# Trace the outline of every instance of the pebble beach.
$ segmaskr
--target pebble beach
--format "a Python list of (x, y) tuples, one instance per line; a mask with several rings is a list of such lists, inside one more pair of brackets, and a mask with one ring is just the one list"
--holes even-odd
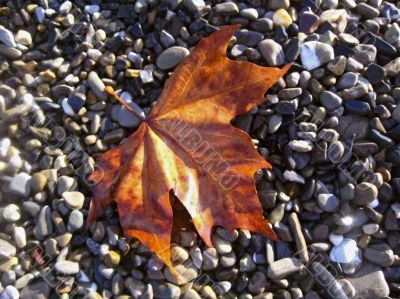
[[(100, 1), (2, 0), (0, 7), (0, 299), (84, 298), (159, 299), (400, 299), (400, 2), (376, 0), (248, 0), (240, 1), (172, 0)], [(218, 226), (212, 238), (215, 248), (207, 247), (194, 231), (180, 230), (172, 241), (171, 256), (182, 279), (177, 279), (159, 258), (137, 241), (124, 238), (115, 206), (109, 207), (104, 215), (86, 229), (86, 222), (93, 186), (88, 178), (95, 168), (96, 157), (117, 145), (136, 130), (141, 121), (125, 107), (104, 92), (105, 86), (112, 86), (123, 100), (139, 115), (147, 115), (159, 96), (168, 77), (201, 39), (229, 24), (242, 24), (231, 40), (226, 54), (230, 59), (277, 67), (292, 63), (291, 69), (266, 94), (266, 101), (231, 122), (250, 135), (257, 150), (272, 165), (272, 169), (260, 169), (255, 175), (257, 191), (266, 216), (279, 238), (278, 242), (240, 228), (231, 233)]]

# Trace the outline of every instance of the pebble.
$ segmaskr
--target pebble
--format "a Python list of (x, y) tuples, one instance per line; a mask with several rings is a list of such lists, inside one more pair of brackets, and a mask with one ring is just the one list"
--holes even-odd
[(375, 185), (372, 184), (367, 182), (363, 182), (359, 184), (358, 184), (355, 189), (355, 197), (353, 201), (354, 204), (364, 206), (370, 204), (378, 195), (378, 191)]
[(268, 66), (279, 66), (284, 64), (285, 62), (285, 55), (282, 48), (280, 44), (276, 43), (274, 40), (270, 39), (265, 39), (258, 44), (258, 47), (263, 57), (267, 62)]
[(220, 14), (226, 16), (235, 15), (239, 13), (239, 9), (237, 5), (233, 2), (226, 2), (224, 3), (220, 3), (216, 5), (215, 6), (215, 10), (217, 14)]
[[(141, 122), (141, 119), (121, 105), (117, 114), (117, 120), (119, 124), (123, 127), (130, 128), (137, 128)], [(145, 116), (145, 114), (143, 110), (134, 102), (130, 101), (126, 101), (129, 106), (130, 107), (134, 110), (136, 114), (141, 116), (143, 119)]]
[(329, 62), (334, 59), (334, 50), (330, 45), (316, 41), (310, 41), (304, 43), (300, 54), (302, 63), (308, 70), (314, 69), (324, 64)]
[(162, 70), (167, 70), (172, 68), (179, 64), (185, 57), (189, 55), (189, 50), (185, 48), (178, 46), (174, 46), (172, 47), (167, 49), (162, 52), (158, 57), (156, 62), (157, 66), (158, 67)]
[(84, 206), (83, 205), (85, 199), (84, 195), (80, 192), (74, 191), (67, 191), (62, 194), (62, 198), (64, 199), (67, 206), (71, 209), (80, 209)]
[(10, 259), (10, 258), (15, 256), (16, 254), (16, 249), (13, 245), (8, 242), (4, 240), (0, 239), (0, 257), (4, 258), (5, 259)]
[(289, 257), (291, 258), (285, 258), (275, 261), (271, 264), (268, 267), (268, 277), (271, 279), (281, 279), (286, 277), (292, 274), (300, 271), (304, 266), (301, 262), (301, 261), (293, 257)]
[(68, 223), (68, 229), (70, 232), (74, 232), (80, 230), (84, 225), (84, 218), (82, 212), (78, 210), (73, 210), (69, 216)]
[(367, 299), (382, 298), (389, 296), (389, 287), (385, 279), (382, 269), (368, 263), (363, 263), (359, 270), (353, 275), (347, 279), (356, 290), (356, 296)]
[(373, 264), (374, 264), (387, 268), (391, 266), (393, 264), (394, 260), (394, 255), (393, 251), (390, 247), (390, 246), (384, 243), (380, 243), (382, 244), (373, 244), (367, 247), (364, 251), (364, 252), (363, 256), (369, 261)]
[(1, 210), (1, 220), (12, 223), (16, 222), (21, 218), (21, 214), (20, 210), (18, 206), (14, 204), (9, 204)]
[(202, 0), (183, 0), (183, 3), (186, 8), (190, 11), (192, 12), (196, 12), (201, 10), (205, 8), (205, 2)]
[(320, 208), (327, 212), (334, 212), (339, 208), (340, 202), (339, 198), (332, 194), (319, 194), (317, 198), (318, 204)]
[(328, 111), (332, 111), (336, 109), (341, 106), (342, 102), (342, 99), (336, 94), (332, 92), (328, 91), (325, 91), (321, 93), (320, 98), (321, 103)]
[(293, 23), (292, 19), (286, 10), (282, 8), (275, 11), (272, 17), (275, 26), (276, 25), (281, 25), (286, 28)]
[(11, 192), (16, 193), (14, 194), (24, 197), (30, 196), (29, 195), (31, 191), (31, 176), (26, 173), (22, 172), (13, 177), (13, 178), (10, 183), (9, 187)]
[(5, 28), (0, 28), (0, 42), (1, 42), (7, 46), (10, 47), (16, 47), (16, 43), (15, 42), (13, 33), (9, 30)]
[(343, 238), (342, 242), (341, 243), (333, 247), (330, 252), (330, 257), (331, 261), (341, 263), (347, 264), (352, 262), (355, 258), (357, 255), (359, 250), (357, 246), (357, 243), (352, 239), (347, 238)]
[(80, 268), (79, 263), (66, 260), (61, 260), (63, 261), (57, 261), (54, 266), (56, 271), (61, 274), (66, 275), (73, 275), (77, 274), (80, 270)]
[(15, 40), (16, 42), (25, 46), (30, 46), (32, 43), (32, 38), (31, 34), (27, 31), (20, 29), (18, 31), (15, 36)]
[(16, 299), (20, 298), (20, 295), (18, 289), (11, 285), (9, 285), (4, 288), (4, 289), (0, 294), (0, 299)]
[(88, 83), (90, 88), (97, 97), (101, 100), (105, 100), (107, 97), (107, 96), (104, 92), (105, 85), (96, 72), (93, 71), (89, 73), (88, 78)]

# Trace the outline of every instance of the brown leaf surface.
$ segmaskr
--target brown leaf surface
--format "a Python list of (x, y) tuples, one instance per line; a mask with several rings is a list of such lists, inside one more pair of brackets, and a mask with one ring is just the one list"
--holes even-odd
[(259, 168), (271, 167), (256, 151), (249, 136), (230, 124), (230, 120), (264, 101), (264, 93), (288, 70), (289, 66), (280, 69), (260, 66), (247, 62), (229, 60), (226, 56), (227, 45), (233, 33), (240, 26), (235, 25), (224, 28), (202, 40), (186, 59), (177, 67), (165, 86), (161, 96), (146, 119), (135, 132), (118, 146), (110, 150), (97, 159), (98, 168), (91, 177), (100, 180), (95, 188), (89, 211), (89, 224), (103, 213), (105, 208), (114, 200), (117, 204), (121, 225), (127, 238), (135, 237), (164, 260), (167, 265), (171, 266), (169, 249), (173, 219), (173, 212), (170, 204), (169, 193), (171, 189), (190, 214), (197, 232), (208, 246), (212, 246), (211, 231), (214, 226), (221, 226), (230, 231), (236, 228), (241, 228), (271, 236), (275, 236), (263, 216), (263, 210), (256, 193), (254, 178), (254, 174)]

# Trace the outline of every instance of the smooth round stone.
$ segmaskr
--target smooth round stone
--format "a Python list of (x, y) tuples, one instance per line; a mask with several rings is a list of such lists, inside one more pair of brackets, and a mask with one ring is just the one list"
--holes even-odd
[(242, 10), (241, 9), (240, 14), (241, 16), (251, 21), (254, 21), (258, 19), (258, 11), (256, 9), (252, 8), (246, 8)]
[(320, 97), (320, 101), (323, 106), (329, 111), (332, 111), (336, 109), (342, 104), (342, 100), (339, 96), (332, 92), (328, 91), (325, 91), (321, 93)]
[(276, 43), (273, 39), (267, 39), (262, 41), (258, 44), (258, 47), (264, 59), (267, 61), (268, 65), (273, 66), (277, 66), (281, 65), (285, 63), (285, 55), (282, 48), (280, 44)]
[(235, 14), (239, 13), (239, 9), (235, 2), (226, 2), (222, 3), (216, 4), (214, 8), (216, 13), (219, 14), (227, 16), (233, 15), (237, 15)]
[(312, 12), (305, 11), (307, 12), (302, 13), (300, 17), (299, 24), (299, 31), (304, 33), (306, 34), (310, 34), (316, 31), (317, 30), (320, 23), (319, 18), (317, 15)]
[(24, 248), (26, 245), (27, 244), (26, 233), (25, 229), (22, 227), (15, 227), (14, 232), (14, 236), (15, 242), (18, 248)]
[(4, 288), (4, 289), (0, 294), (0, 299), (18, 299), (20, 298), (18, 289), (11, 285), (9, 285)]
[(366, 182), (361, 182), (363, 183), (358, 184), (355, 189), (355, 197), (353, 201), (354, 204), (363, 206), (366, 205), (370, 204), (378, 195), (378, 191), (376, 186), (370, 183)]
[(82, 212), (78, 210), (73, 210), (69, 216), (68, 223), (68, 229), (70, 232), (74, 232), (80, 230), (84, 225), (84, 218)]
[(18, 30), (17, 34), (15, 36), (15, 41), (20, 44), (27, 46), (30, 46), (32, 43), (32, 38), (31, 34), (27, 31), (23, 30)]
[[(136, 128), (141, 123), (141, 119), (139, 118), (134, 114), (128, 110), (124, 106), (120, 106), (120, 108), (117, 115), (117, 120), (119, 124), (123, 127), (130, 128)], [(143, 110), (134, 102), (130, 101), (126, 101), (129, 106), (130, 107), (135, 111), (137, 115), (139, 115), (144, 118), (145, 114)]]
[(17, 205), (13, 204), (9, 204), (3, 209), (1, 213), (1, 217), (4, 221), (13, 223), (14, 222), (18, 221), (21, 217), (21, 213), (19, 208)]
[(258, 32), (245, 29), (242, 29), (235, 32), (235, 37), (237, 38), (237, 42), (238, 44), (242, 44), (247, 46), (252, 47), (256, 46), (263, 38), (263, 34), (262, 34)]
[(8, 242), (4, 240), (0, 239), (0, 249), (1, 257), (7, 259), (8, 259), (15, 256), (16, 254), (16, 249), (13, 245)]
[(271, 116), (268, 121), (268, 131), (270, 134), (274, 134), (280, 127), (282, 123), (282, 116), (278, 114), (275, 114)]
[(286, 10), (282, 8), (283, 9), (279, 9), (276, 11), (275, 12), (272, 17), (273, 22), (276, 26), (281, 25), (285, 27), (286, 28), (293, 23), (292, 19)]
[(329, 237), (330, 242), (335, 246), (341, 245), (339, 244), (343, 241), (343, 237), (342, 235), (330, 234)]
[(80, 209), (84, 206), (83, 205), (85, 199), (84, 195), (80, 192), (74, 191), (67, 191), (62, 194), (63, 199), (64, 199), (67, 206), (71, 209)]
[(344, 106), (346, 110), (348, 113), (360, 116), (367, 116), (371, 113), (371, 109), (370, 105), (366, 102), (361, 101), (357, 100), (349, 100), (344, 102)]
[(167, 70), (172, 68), (179, 64), (185, 57), (189, 55), (189, 50), (183, 47), (178, 46), (174, 46), (163, 51), (157, 59), (156, 62), (157, 66), (162, 70)]
[(342, 242), (338, 245), (333, 247), (330, 253), (330, 257), (331, 261), (341, 263), (348, 264), (346, 263), (351, 263), (353, 260), (357, 255), (359, 249), (358, 249), (356, 241), (352, 239), (346, 238), (344, 238)]
[(372, 263), (383, 267), (389, 267), (393, 264), (394, 260), (394, 255), (393, 251), (390, 247), (390, 246), (384, 243), (380, 244), (373, 244), (364, 250), (364, 255), (365, 259), (366, 259)]
[(5, 28), (0, 28), (0, 41), (4, 44), (9, 47), (16, 47), (16, 43), (15, 42), (13, 33), (9, 30)]
[(100, 11), (100, 7), (97, 5), (85, 5), (84, 10), (90, 14), (92, 14), (96, 13)]
[(232, 245), (227, 241), (214, 234), (212, 238), (212, 240), (218, 253), (221, 254), (226, 254), (231, 252), (232, 250)]
[(362, 226), (362, 229), (364, 233), (368, 235), (372, 235), (379, 231), (379, 225), (375, 223), (369, 223), (371, 224), (366, 224)]
[(71, 189), (73, 186), (75, 182), (74, 178), (67, 176), (60, 176), (57, 182), (57, 191), (60, 196), (66, 191), (71, 191)]
[(334, 51), (332, 47), (328, 44), (316, 41), (310, 41), (304, 43), (300, 55), (302, 64), (309, 70), (311, 70), (329, 62), (334, 59)]
[(184, 0), (183, 3), (186, 8), (190, 11), (192, 12), (196, 12), (202, 10), (206, 6), (204, 1), (202, 0)]
[(318, 195), (317, 200), (319, 207), (325, 211), (330, 212), (335, 212), (338, 208), (340, 204), (340, 202), (339, 198), (338, 198), (332, 194), (323, 194), (323, 193)]
[(107, 99), (107, 95), (104, 92), (105, 85), (101, 79), (99, 77), (96, 72), (93, 71), (89, 73), (87, 80), (88, 84), (90, 88), (96, 96), (103, 100)]
[(39, 23), (43, 23), (43, 22), (45, 18), (45, 9), (43, 7), (39, 6), (35, 8), (35, 14), (36, 18)]
[(57, 261), (55, 264), (55, 269), (58, 273), (66, 275), (73, 275), (77, 274), (80, 270), (79, 263), (66, 260), (60, 260), (62, 261)]
[(22, 172), (14, 176), (14, 177), (11, 181), (9, 187), (11, 192), (12, 192), (20, 196), (26, 197), (30, 195), (31, 189), (31, 176), (26, 173)]

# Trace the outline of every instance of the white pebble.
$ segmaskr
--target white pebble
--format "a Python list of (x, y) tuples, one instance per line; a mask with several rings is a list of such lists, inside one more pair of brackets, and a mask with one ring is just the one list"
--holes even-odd
[(5, 158), (9, 149), (11, 144), (11, 140), (8, 138), (4, 138), (0, 140), (0, 156), (1, 158)]
[(54, 169), (57, 169), (58, 170), (67, 166), (67, 156), (65, 155), (60, 155), (62, 156), (58, 156), (54, 162)]
[(72, 108), (69, 104), (68, 102), (68, 98), (64, 98), (61, 103), (61, 105), (65, 114), (69, 115), (67, 116), (72, 116), (72, 117), (76, 115), (76, 114)]
[(367, 205), (371, 208), (375, 208), (378, 207), (379, 203), (379, 201), (376, 197), (372, 202)]
[(90, 14), (93, 14), (100, 11), (100, 7), (97, 5), (85, 5), (84, 10)]
[(26, 233), (24, 228), (22, 227), (15, 227), (14, 234), (14, 236), (15, 242), (18, 248), (23, 248), (25, 247), (27, 243), (26, 238)]
[(342, 235), (330, 234), (329, 237), (330, 242), (335, 246), (341, 245), (339, 244), (343, 241), (343, 237)]
[(66, 1), (62, 3), (59, 8), (59, 12), (64, 13), (69, 13), (72, 8), (72, 3), (70, 1)]
[(0, 41), (4, 44), (9, 47), (16, 47), (16, 45), (13, 34), (11, 31), (5, 28), (0, 28)]
[(22, 30), (18, 30), (17, 34), (15, 36), (15, 40), (16, 42), (25, 46), (30, 46), (32, 43), (32, 39), (31, 35), (28, 31)]
[(357, 243), (353, 239), (345, 238), (344, 238), (340, 245), (336, 246), (335, 246), (331, 249), (330, 256), (331, 261), (348, 264), (352, 262), (357, 255), (358, 251)]

